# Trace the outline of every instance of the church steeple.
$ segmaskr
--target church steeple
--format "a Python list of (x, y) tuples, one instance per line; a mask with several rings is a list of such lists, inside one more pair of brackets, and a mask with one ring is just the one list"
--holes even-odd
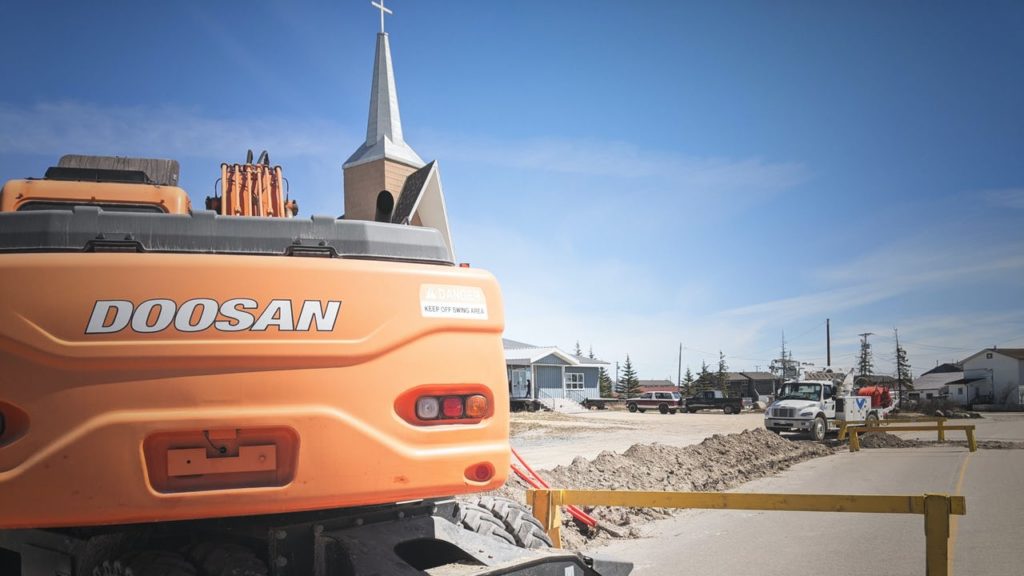
[(434, 228), (440, 232), (454, 261), (454, 254), (438, 164), (435, 160), (426, 164), (404, 140), (400, 117), (388, 36), (384, 29), (384, 15), (392, 12), (384, 6), (384, 0), (377, 0), (370, 3), (381, 12), (381, 30), (377, 38), (366, 139), (343, 165), (344, 181), (345, 219), (365, 220)]
[(391, 14), (390, 10), (384, 7), (383, 0), (370, 3), (381, 11), (381, 30), (377, 37), (366, 138), (362, 144), (343, 165), (345, 206), (345, 219), (389, 221), (407, 179), (413, 173), (426, 164), (404, 140), (400, 116), (388, 34), (384, 30), (384, 13)]
[(402, 129), (388, 36), (385, 31), (377, 34), (376, 54), (372, 82), (366, 138), (364, 142), (349, 158), (344, 165), (346, 169), (351, 167), (381, 159), (390, 159), (418, 169), (426, 164), (413, 149), (404, 141)]

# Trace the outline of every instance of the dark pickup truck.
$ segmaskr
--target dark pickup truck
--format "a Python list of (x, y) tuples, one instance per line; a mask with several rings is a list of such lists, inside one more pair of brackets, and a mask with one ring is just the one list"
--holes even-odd
[(686, 412), (693, 413), (703, 409), (720, 409), (726, 414), (739, 414), (742, 409), (742, 399), (738, 397), (734, 398), (730, 398), (724, 397), (721, 391), (714, 390), (701, 392), (684, 400)]

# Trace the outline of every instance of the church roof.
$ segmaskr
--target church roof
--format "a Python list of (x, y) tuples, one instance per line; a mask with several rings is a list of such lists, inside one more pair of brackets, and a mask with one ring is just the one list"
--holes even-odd
[(412, 217), (413, 212), (420, 200), (432, 168), (435, 162), (432, 162), (417, 170), (407, 177), (397, 203), (392, 214), (392, 223), (409, 223)]
[(424, 166), (424, 162), (412, 148), (404, 141), (401, 124), (397, 94), (387, 33), (382, 32), (377, 34), (377, 39), (366, 140), (348, 159), (344, 164), (346, 168), (385, 158), (400, 162), (418, 168)]

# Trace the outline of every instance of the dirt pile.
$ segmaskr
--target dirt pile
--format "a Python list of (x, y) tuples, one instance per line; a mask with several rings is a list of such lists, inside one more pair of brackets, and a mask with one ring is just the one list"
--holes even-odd
[(900, 448), (919, 447), (924, 445), (923, 441), (915, 440), (908, 440), (892, 434), (882, 432), (878, 433), (864, 434), (859, 435), (860, 446), (863, 448)]
[[(1024, 442), (1018, 441), (983, 440), (976, 441), (978, 449), (1024, 449)], [(965, 441), (950, 442), (953, 444), (967, 446), (967, 442)]]
[[(676, 447), (659, 444), (636, 444), (622, 453), (604, 451), (591, 461), (579, 456), (569, 465), (538, 471), (552, 486), (577, 489), (645, 490), (672, 491), (722, 491), (748, 481), (773, 474), (801, 461), (834, 453), (831, 448), (808, 441), (790, 441), (762, 428), (735, 434), (711, 436), (698, 445)], [(610, 525), (630, 537), (639, 536), (638, 529), (641, 524), (671, 515), (674, 511), (661, 509), (594, 508), (586, 510), (600, 522)], [(607, 537), (603, 531), (597, 534), (584, 534), (566, 514), (563, 538), (567, 547), (579, 548), (593, 538)], [(522, 502), (527, 485), (513, 476), (496, 494)]]

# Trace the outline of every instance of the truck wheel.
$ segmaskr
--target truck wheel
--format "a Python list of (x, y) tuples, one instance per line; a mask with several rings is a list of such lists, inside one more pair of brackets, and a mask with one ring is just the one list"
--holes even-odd
[(824, 441), (827, 429), (827, 422), (823, 416), (817, 416), (815, 419), (811, 427), (811, 437), (815, 442), (820, 442)]
[(256, 555), (252, 550), (241, 545), (224, 542), (204, 542), (190, 548), (187, 555), (195, 565), (199, 567), (203, 576), (265, 576), (269, 573), (266, 565)]
[(661, 414), (667, 414), (669, 411), (667, 404), (662, 403), (661, 405), (660, 403), (658, 409)]
[(511, 545), (516, 546), (515, 538), (505, 530), (504, 524), (489, 511), (478, 504), (469, 502), (459, 502), (457, 513), (458, 523), (466, 529), (485, 536), (491, 536), (502, 540)]
[(646, 412), (646, 409), (637, 407), (638, 412), (642, 413)]
[(688, 408), (687, 411), (688, 413), (693, 414), (697, 412), (699, 410), (696, 408)]
[(877, 413), (872, 412), (868, 414), (865, 420), (865, 425), (869, 427), (875, 426), (879, 426), (879, 419)]
[(197, 572), (194, 566), (179, 554), (163, 551), (149, 550), (145, 551), (131, 552), (112, 562), (105, 561), (93, 570), (93, 576), (196, 576)]
[(629, 412), (634, 412), (634, 413), (638, 411), (638, 406), (634, 403), (630, 403), (626, 405)]
[(674, 414), (678, 411), (675, 409), (669, 409), (669, 414)]
[(723, 408), (723, 413), (727, 415), (732, 414), (733, 412), (733, 408), (732, 406), (727, 404)]
[(505, 529), (513, 538), (517, 546), (528, 549), (547, 548), (552, 547), (552, 543), (539, 520), (534, 517), (530, 508), (525, 505), (505, 498), (495, 497), (482, 497), (476, 504), (489, 512), (502, 523)]

